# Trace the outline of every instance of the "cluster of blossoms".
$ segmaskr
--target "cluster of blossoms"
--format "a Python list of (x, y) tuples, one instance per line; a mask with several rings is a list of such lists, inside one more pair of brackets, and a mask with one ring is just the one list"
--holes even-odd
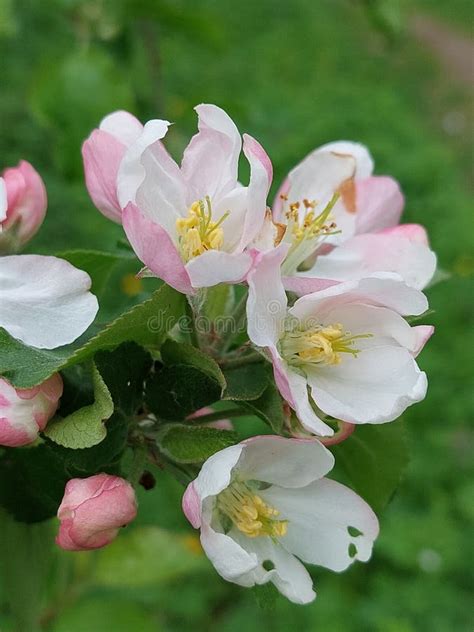
[[(273, 177), (271, 160), (253, 137), (240, 134), (228, 114), (214, 105), (198, 105), (199, 129), (186, 148), (179, 166), (162, 143), (171, 123), (155, 119), (143, 125), (132, 115), (122, 111), (109, 114), (83, 145), (86, 186), (96, 207), (109, 219), (120, 224), (143, 267), (138, 275), (156, 277), (187, 297), (194, 310), (205, 302), (206, 290), (220, 284), (242, 285), (246, 293), (247, 348), (273, 366), (274, 381), (289, 412), (283, 435), (256, 436), (212, 454), (189, 484), (183, 498), (183, 512), (200, 534), (203, 549), (222, 578), (245, 587), (272, 582), (289, 600), (304, 604), (315, 598), (311, 578), (302, 561), (341, 572), (356, 560), (368, 561), (379, 529), (377, 518), (366, 502), (347, 487), (326, 477), (334, 467), (334, 457), (326, 446), (346, 438), (357, 424), (379, 424), (394, 421), (411, 405), (424, 399), (428, 382), (415, 359), (434, 330), (428, 325), (411, 326), (406, 317), (421, 315), (429, 308), (423, 290), (435, 274), (436, 261), (423, 226), (399, 223), (404, 201), (398, 183), (388, 176), (373, 176), (373, 160), (364, 145), (345, 141), (329, 143), (313, 151), (293, 169), (281, 185), (271, 207), (266, 203)], [(59, 258), (11, 254), (0, 259), (1, 326), (27, 345), (48, 349), (71, 342), (87, 328), (97, 313), (97, 300), (90, 294), (88, 276)], [(134, 488), (122, 478), (100, 472), (90, 478), (69, 480), (58, 514), (61, 523), (57, 544), (70, 551), (103, 547), (137, 514)], [(57, 375), (29, 390), (17, 389), (0, 379), (0, 445), (17, 446), (33, 442), (54, 414), (62, 391), (61, 376)], [(43, 219), (47, 199), (40, 178), (30, 165), (22, 162), (18, 168), (7, 170), (0, 181), (4, 199), (0, 206), (0, 246), (6, 253), (28, 241)], [(242, 149), (251, 170), (247, 187), (238, 182), (238, 168)], [(212, 347), (217, 363), (226, 356)], [(229, 420), (218, 427), (229, 428)]]

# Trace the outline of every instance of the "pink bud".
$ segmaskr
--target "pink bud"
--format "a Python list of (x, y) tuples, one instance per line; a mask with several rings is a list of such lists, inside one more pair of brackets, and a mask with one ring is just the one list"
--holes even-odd
[(121, 161), (127, 149), (141, 134), (143, 127), (139, 121), (130, 113), (123, 111), (118, 111), (110, 114), (102, 120), (98, 129), (94, 129), (82, 147), (86, 187), (95, 206), (108, 218), (116, 222), (121, 223), (122, 210), (118, 202), (116, 186), (118, 172)]
[[(224, 430), (235, 430), (231, 420), (227, 419), (221, 419), (213, 422), (209, 422), (201, 425), (213, 428)], [(205, 407), (198, 410), (187, 417), (186, 419), (190, 421), (196, 420), (200, 417), (217, 412), (213, 409), (209, 407)]]
[(25, 245), (35, 234), (43, 222), (47, 206), (47, 198), (45, 186), (40, 176), (30, 163), (22, 160), (17, 167), (7, 168), (3, 173), (3, 192), (6, 198), (0, 204), (5, 210), (4, 214), (0, 213), (0, 251), (13, 252)]
[(65, 493), (57, 514), (61, 524), (56, 539), (56, 543), (65, 550), (78, 551), (100, 548), (112, 542), (118, 534), (120, 528), (128, 524), (136, 517), (137, 509), (135, 494), (132, 486), (123, 478), (101, 473), (84, 479), (75, 478), (69, 481), (66, 486)]
[(29, 389), (15, 389), (5, 378), (0, 378), (0, 445), (15, 447), (29, 444), (37, 438), (39, 432), (43, 430), (50, 418), (55, 414), (63, 389), (62, 379), (58, 373), (39, 385)]

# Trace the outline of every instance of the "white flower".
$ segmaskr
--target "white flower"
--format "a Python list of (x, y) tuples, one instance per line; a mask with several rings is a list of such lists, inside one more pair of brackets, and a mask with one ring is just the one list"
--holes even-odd
[(422, 290), (432, 278), (436, 268), (436, 257), (429, 247), (426, 232), (422, 226), (409, 224), (398, 225), (405, 200), (397, 182), (388, 176), (372, 176), (373, 161), (367, 149), (362, 145), (347, 141), (338, 141), (323, 146), (313, 151), (291, 171), (279, 190), (273, 205), (273, 220), (287, 225), (283, 241), (288, 244), (289, 250), (282, 267), (286, 288), (301, 294), (319, 289), (320, 285), (311, 281), (318, 279), (344, 281), (363, 278), (374, 272), (385, 271), (400, 274), (407, 284)]
[(281, 280), (279, 266), (286, 254), (286, 247), (282, 245), (262, 256), (256, 268), (249, 276), (249, 297), (247, 307), (249, 337), (255, 345), (265, 348), (272, 359), (276, 383), (282, 395), (296, 412), (302, 424), (308, 431), (324, 436), (332, 435), (333, 431), (321, 418), (313, 404), (326, 414), (349, 423), (382, 423), (394, 420), (410, 405), (424, 399), (427, 387), (426, 375), (418, 367), (414, 358), (434, 331), (428, 326), (411, 327), (402, 316), (422, 314), (427, 308), (427, 298), (419, 291), (406, 285), (398, 275), (380, 273), (368, 278), (338, 284), (302, 297), (288, 311), (287, 299)]
[(300, 560), (341, 572), (355, 560), (366, 561), (370, 558), (373, 542), (378, 534), (378, 521), (372, 510), (359, 496), (343, 485), (324, 477), (334, 466), (333, 455), (316, 440), (287, 439), (275, 436), (258, 436), (218, 452), (206, 461), (197, 477), (188, 487), (183, 498), (183, 510), (193, 526), (201, 529), (201, 542), (205, 552), (218, 572), (224, 579), (246, 587), (272, 582), (282, 594), (295, 603), (304, 604), (315, 598), (311, 577)]
[[(213, 105), (202, 104), (196, 107), (199, 117), (199, 131), (191, 140), (184, 152), (181, 166), (177, 165), (165, 149), (161, 141), (168, 131), (169, 122), (161, 120), (150, 120), (144, 127), (143, 132), (125, 152), (118, 171), (117, 186), (118, 201), (123, 209), (122, 220), (125, 232), (137, 255), (153, 274), (183, 293), (192, 294), (196, 288), (209, 287), (221, 283), (236, 283), (245, 279), (253, 260), (249, 248), (263, 226), (266, 210), (266, 198), (272, 179), (272, 168), (269, 158), (258, 142), (248, 135), (241, 137), (234, 123), (223, 110)], [(250, 182), (246, 188), (238, 182), (238, 162), (242, 147), (250, 166)]]

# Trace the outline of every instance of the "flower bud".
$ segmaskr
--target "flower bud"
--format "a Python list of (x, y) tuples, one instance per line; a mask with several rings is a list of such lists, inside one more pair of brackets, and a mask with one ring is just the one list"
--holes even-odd
[(61, 524), (56, 539), (56, 543), (65, 550), (78, 551), (100, 548), (112, 542), (118, 534), (120, 527), (125, 526), (135, 518), (137, 511), (135, 493), (132, 486), (123, 478), (101, 473), (84, 479), (75, 478), (69, 481), (66, 486), (65, 493), (57, 514)]
[(35, 234), (43, 222), (47, 206), (47, 197), (44, 183), (40, 176), (30, 163), (22, 160), (17, 167), (8, 168), (3, 172), (2, 185), (0, 189), (0, 197), (3, 193), (3, 198), (0, 202), (3, 213), (0, 212), (0, 254), (15, 252), (24, 246)]
[(0, 445), (15, 447), (29, 444), (37, 438), (39, 432), (43, 430), (50, 418), (55, 414), (63, 389), (62, 379), (58, 373), (39, 385), (29, 389), (15, 389), (5, 378), (0, 378)]

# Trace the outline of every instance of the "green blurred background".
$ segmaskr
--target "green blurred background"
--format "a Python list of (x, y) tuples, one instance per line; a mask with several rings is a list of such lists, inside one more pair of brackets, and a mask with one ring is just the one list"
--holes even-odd
[[(451, 277), (428, 291), (437, 332), (420, 360), (430, 377), (428, 398), (405, 415), (410, 435), (412, 459), (397, 494), (381, 518), (382, 531), (370, 564), (357, 566), (341, 576), (314, 568), (318, 599), (308, 607), (297, 607), (279, 599), (272, 609), (261, 609), (253, 592), (224, 583), (210, 568), (180, 511), (180, 487), (161, 473), (156, 490), (141, 494), (141, 509), (137, 524), (100, 555), (75, 555), (73, 569), (63, 555), (55, 561), (57, 571), (47, 586), (43, 628), (55, 632), (115, 632), (300, 630), (339, 632), (462, 632), (471, 630), (470, 607), (473, 519), (472, 436), (468, 425), (473, 403), (468, 381), (472, 334), (469, 328), (472, 294), (469, 278), (473, 273), (471, 192), (472, 94), (472, 30), (474, 6), (469, 0), (240, 0), (109, 0), (0, 0), (0, 51), (1, 67), (0, 150), (2, 166), (13, 165), (21, 158), (31, 161), (45, 178), (49, 194), (49, 211), (43, 229), (28, 250), (50, 254), (70, 247), (113, 249), (122, 231), (94, 210), (83, 185), (80, 144), (106, 113), (118, 108), (128, 109), (144, 120), (158, 116), (174, 121), (168, 144), (177, 158), (196, 124), (192, 106), (203, 101), (220, 104), (240, 127), (260, 140), (271, 156), (275, 170), (274, 192), (283, 175), (313, 147), (333, 139), (352, 139), (368, 144), (376, 161), (376, 173), (395, 175), (406, 194), (405, 221), (425, 223), (442, 267)], [(10, 630), (5, 606), (0, 612), (0, 630)], [(116, 278), (116, 291), (125, 286)]]

